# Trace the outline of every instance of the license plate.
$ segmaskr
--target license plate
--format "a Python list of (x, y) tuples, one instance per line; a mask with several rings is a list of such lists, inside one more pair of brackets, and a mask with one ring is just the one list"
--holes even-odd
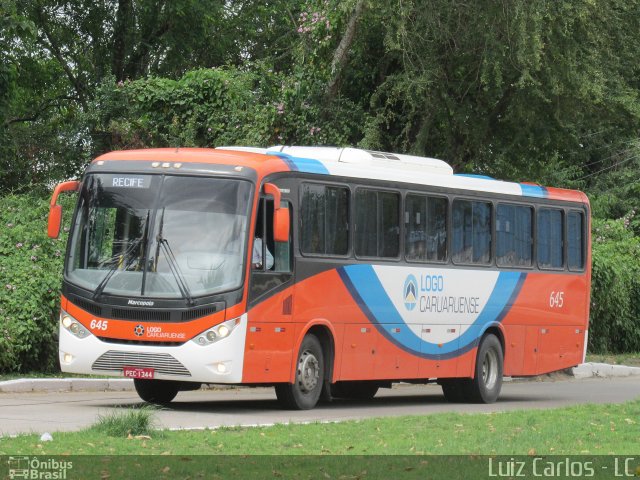
[(154, 368), (145, 368), (133, 367), (123, 366), (123, 373), (124, 377), (128, 378), (143, 379), (154, 379)]

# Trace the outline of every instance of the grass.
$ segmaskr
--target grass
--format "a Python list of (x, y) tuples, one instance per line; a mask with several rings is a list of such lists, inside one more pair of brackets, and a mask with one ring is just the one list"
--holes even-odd
[(117, 409), (107, 414), (98, 416), (98, 420), (89, 430), (112, 437), (117, 437), (144, 436), (148, 437), (153, 433), (162, 433), (155, 428), (156, 423), (154, 414), (155, 408), (151, 406), (146, 406), (137, 409), (121, 408)]
[[(85, 431), (70, 433), (55, 433), (53, 442), (40, 442), (38, 435), (26, 435), (13, 438), (0, 438), (0, 455), (59, 454), (96, 455), (170, 454), (175, 455), (393, 455), (440, 454), (487, 455), (547, 455), (551, 454), (616, 455), (637, 454), (640, 423), (640, 400), (628, 403), (611, 405), (585, 405), (549, 410), (521, 411), (486, 414), (464, 414), (452, 413), (391, 418), (379, 418), (330, 424), (284, 425), (250, 428), (224, 428), (200, 431), (148, 431), (140, 436), (133, 435), (133, 426), (145, 422), (148, 428), (153, 422), (152, 411), (138, 411), (125, 419), (101, 419), (97, 425)], [(120, 424), (114, 431), (105, 426), (111, 424)]]
[(623, 354), (587, 354), (586, 361), (589, 362), (606, 363), (610, 364), (619, 365), (633, 366), (640, 367), (640, 353), (627, 353)]

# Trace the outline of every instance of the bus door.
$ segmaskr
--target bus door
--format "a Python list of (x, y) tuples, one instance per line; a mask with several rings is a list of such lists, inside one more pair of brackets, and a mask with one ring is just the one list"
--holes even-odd
[[(250, 240), (251, 258), (251, 276), (250, 280), (248, 326), (243, 382), (288, 382), (290, 374), (294, 339), (294, 326), (292, 322), (293, 296), (293, 285), (291, 235), (287, 241), (277, 241), (274, 234), (274, 200), (268, 197), (262, 197), (259, 202), (254, 238)], [(290, 209), (288, 202), (281, 202), (282, 208)]]

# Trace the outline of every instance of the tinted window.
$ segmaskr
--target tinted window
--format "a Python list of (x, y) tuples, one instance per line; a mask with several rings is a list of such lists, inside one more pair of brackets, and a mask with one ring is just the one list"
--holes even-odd
[(406, 259), (412, 261), (446, 261), (447, 251), (446, 247), (447, 237), (447, 200), (444, 198), (419, 195), (407, 195), (405, 205), (405, 222), (406, 226), (405, 243)]
[(540, 268), (563, 268), (563, 224), (562, 211), (556, 209), (540, 208), (537, 214), (537, 257)]
[(452, 260), (457, 263), (478, 263), (485, 264), (490, 262), (491, 256), (491, 204), (484, 202), (476, 202), (461, 200), (454, 200), (453, 204), (452, 223), (453, 232), (452, 241)]
[(584, 268), (585, 259), (584, 258), (583, 223), (584, 215), (580, 212), (570, 212), (567, 216), (568, 265), (570, 270), (580, 270)]
[(532, 221), (533, 217), (531, 207), (500, 204), (496, 210), (496, 229), (497, 235), (496, 242), (496, 261), (498, 265), (505, 266), (531, 266), (532, 262), (532, 250), (533, 246), (532, 237)]
[(343, 255), (348, 252), (348, 244), (349, 232), (348, 228), (349, 208), (349, 192), (347, 188), (304, 183), (302, 193), (301, 216), (302, 220), (301, 239), (301, 248), (304, 253)]
[(400, 196), (395, 193), (378, 191), (366, 189), (358, 189), (356, 193), (355, 216), (356, 223), (355, 230), (355, 251), (358, 256), (398, 257), (399, 252), (399, 214)]

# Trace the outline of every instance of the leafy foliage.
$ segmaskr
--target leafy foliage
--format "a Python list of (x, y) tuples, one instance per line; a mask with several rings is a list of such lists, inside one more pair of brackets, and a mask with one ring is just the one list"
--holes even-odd
[(342, 105), (336, 105), (331, 117), (323, 118), (316, 100), (322, 92), (306, 84), (291, 83), (286, 76), (268, 71), (257, 74), (232, 68), (192, 70), (177, 80), (154, 77), (127, 82), (103, 85), (99, 91), (95, 109), (96, 123), (103, 132), (108, 133), (113, 148), (165, 147), (169, 146), (208, 147), (219, 145), (252, 145), (263, 146), (286, 143), (333, 143), (342, 144), (354, 141), (357, 130), (354, 126), (361, 113), (356, 106), (346, 102)]
[[(57, 320), (59, 312), (59, 297), (62, 266), (67, 236), (65, 231), (57, 240), (48, 239), (46, 232), (48, 204), (45, 198), (35, 195), (8, 195), (0, 198), (0, 227), (3, 233), (0, 237), (0, 339), (0, 372), (52, 371), (57, 368)], [(72, 210), (72, 198), (62, 198), (66, 220), (64, 224), (68, 225)]]
[(596, 353), (612, 352), (616, 353), (640, 351), (640, 305), (637, 300), (640, 296), (640, 239), (634, 236), (630, 227), (630, 217), (617, 220), (595, 220), (593, 225), (592, 278), (592, 293), (591, 316), (589, 335), (589, 350)]

